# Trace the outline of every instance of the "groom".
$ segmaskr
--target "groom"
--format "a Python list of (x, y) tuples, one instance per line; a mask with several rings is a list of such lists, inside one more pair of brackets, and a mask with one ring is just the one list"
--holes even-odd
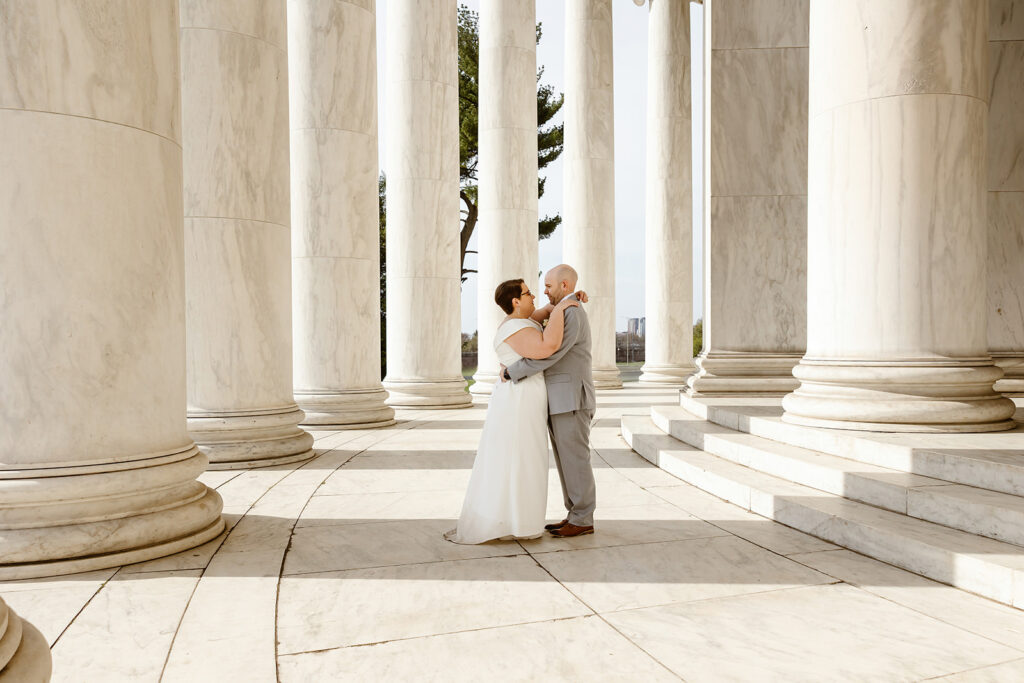
[[(563, 341), (559, 349), (548, 358), (539, 360), (523, 359), (502, 370), (502, 380), (516, 382), (543, 371), (548, 394), (549, 430), (562, 487), (567, 516), (563, 521), (544, 527), (557, 537), (570, 537), (594, 533), (593, 518), (596, 502), (596, 490), (590, 455), (589, 436), (596, 405), (592, 375), (591, 334), (587, 316), (581, 307), (571, 307), (565, 310)], [(545, 293), (553, 306), (567, 296), (573, 297), (579, 276), (571, 266), (563, 264), (553, 268), (545, 274)]]

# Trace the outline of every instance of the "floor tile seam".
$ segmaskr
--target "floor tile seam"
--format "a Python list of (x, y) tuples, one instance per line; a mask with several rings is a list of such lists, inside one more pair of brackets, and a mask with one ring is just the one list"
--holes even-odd
[[(336, 450), (336, 448), (330, 448), (309, 461), (291, 470), (280, 479), (268, 488), (247, 506), (246, 510), (241, 514), (236, 522), (224, 537), (217, 549), (203, 568), (181, 614), (162, 666), (159, 680), (162, 680), (181, 627), (195, 594), (205, 577), (211, 564), (231, 534), (238, 526), (242, 519), (246, 517), (260, 501), (278, 485), (296, 472), (318, 461), (323, 457)], [(277, 618), (277, 602), (280, 583), (281, 573), (284, 561), (290, 548), (291, 540), (291, 536), (294, 532), (294, 524), (301, 516), (301, 510), (299, 514), (294, 520), (289, 540), (284, 549), (276, 583), (274, 623), (275, 641), (275, 650), (277, 630), (276, 626)], [(279, 676), (279, 671), (277, 671), (277, 658), (275, 653), (275, 675)], [(303, 511), (311, 498), (313, 494), (311, 494), (304, 505)], [(342, 463), (339, 467), (335, 468), (331, 473), (332, 474), (346, 463)], [(322, 482), (316, 486), (318, 488), (324, 484)], [(339, 447), (350, 442), (350, 440), (343, 444), (339, 444)], [(357, 438), (364, 435), (358, 435)], [(244, 471), (238, 474), (244, 474)]]
[(437, 560), (432, 560), (359, 567), (353, 567), (342, 569), (286, 573), (281, 575), (279, 579), (298, 577), (308, 577), (312, 575), (339, 572), (359, 571), (377, 569), (384, 569), (398, 567), (406, 567), (437, 564), (456, 561), (519, 557), (524, 557), (530, 553), (517, 553), (497, 555), (489, 555), (477, 557), (463, 558), (453, 558)]
[(391, 643), (404, 642), (449, 636), (467, 633), (507, 629), (536, 624), (554, 623), (573, 620), (600, 617), (595, 613), (526, 621), (473, 628), (446, 631), (430, 634), (396, 638), (368, 643), (359, 643), (298, 652), (281, 654), (280, 657), (290, 657), (316, 654), (335, 651), (377, 646)]
[(645, 654), (653, 661), (668, 671), (673, 676), (682, 680), (681, 676), (677, 674), (637, 643), (631, 639), (610, 623), (593, 607), (568, 587), (559, 579), (546, 567), (527, 549), (523, 547), (534, 562), (570, 595), (593, 613), (593, 616), (599, 619), (628, 642)]
[[(284, 568), (291, 548), (298, 522), (302, 517), (316, 493), (327, 481), (332, 476), (339, 471), (357, 455), (368, 448), (378, 444), (406, 430), (400, 429), (389, 433), (381, 439), (376, 439), (370, 444), (340, 464), (322, 478), (307, 498), (299, 512), (295, 517), (290, 528), (288, 540), (282, 553), (275, 588), (273, 625), (274, 639), (274, 660), (275, 676), (277, 680), (281, 681), (280, 662), (280, 639), (278, 629), (278, 625), (280, 609), (280, 596), (282, 579), (284, 575)], [(347, 441), (339, 446), (348, 444), (364, 435), (359, 435), (354, 439)], [(336, 449), (330, 449), (319, 457), (323, 457)], [(320, 459), (316, 457), (311, 463)]]
[[(174, 647), (183, 622), (193, 599), (206, 573), (210, 563), (212, 563), (213, 555), (210, 560), (197, 578), (190, 592), (179, 617), (165, 655), (164, 660), (160, 668), (160, 673), (158, 679), (158, 683), (162, 682)], [(217, 554), (215, 550), (214, 556)], [(225, 534), (225, 541), (227, 537)], [(222, 540), (221, 546), (224, 541)]]
[(772, 594), (812, 589), (831, 586), (851, 585), (841, 580), (837, 580), (822, 583), (787, 586), (780, 588), (774, 588), (701, 598), (638, 606), (598, 612), (599, 616), (606, 616), (666, 607), (693, 605)]
[[(861, 582), (840, 578), (793, 558), (788, 558), (793, 561), (832, 578), (844, 584), (932, 620), (973, 635), (1024, 654), (1024, 648), (1007, 644), (971, 629), (951, 622), (889, 597), (879, 592), (884, 586), (879, 589), (875, 589)], [(1014, 608), (1006, 603), (997, 602), (985, 596), (970, 592), (955, 586), (941, 583), (908, 570), (867, 556), (863, 556), (897, 570), (909, 573), (934, 583), (939, 587), (954, 590), (986, 601), (995, 606)], [(856, 554), (862, 556), (852, 550), (839, 548)], [(1021, 616), (1024, 620), (1024, 610), (1021, 610)]]
[(986, 664), (971, 668), (953, 672), (939, 674), (935, 676), (929, 677), (924, 679), (920, 679), (922, 682), (939, 680), (953, 675), (957, 675), (979, 671), (995, 666), (1016, 662), (1020, 662), (1024, 663), (1024, 658), (1015, 658), (999, 662)]
[(54, 640), (54, 642), (48, 646), (51, 651), (56, 648), (66, 632), (75, 622), (78, 618), (113, 578), (121, 571), (120, 567), (106, 579), (102, 581), (80, 608), (68, 622)]
[(632, 542), (617, 543), (590, 547), (569, 547), (558, 550), (537, 550), (529, 554), (536, 556), (539, 555), (550, 555), (558, 553), (580, 551), (589, 551), (618, 548), (627, 548), (631, 547), (704, 540), (717, 538), (734, 537), (736, 535), (724, 530), (723, 534), (714, 534), (706, 536), (702, 535), (698, 536), (689, 536), (685, 538)]

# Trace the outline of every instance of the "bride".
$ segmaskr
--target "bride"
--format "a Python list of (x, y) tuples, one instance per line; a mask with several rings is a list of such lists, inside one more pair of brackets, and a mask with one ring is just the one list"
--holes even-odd
[[(476, 544), (496, 539), (535, 538), (543, 533), (546, 512), (548, 465), (547, 394), (543, 373), (538, 373), (517, 383), (496, 381), (490, 400), (473, 469), (457, 527), (445, 534), (445, 539), (462, 544)], [(565, 308), (581, 305), (571, 297), (566, 297), (556, 306), (548, 305), (540, 309), (535, 309), (534, 296), (521, 278), (500, 283), (495, 292), (495, 301), (508, 315), (498, 327), (493, 341), (499, 363), (507, 367), (522, 358), (543, 359), (557, 351), (563, 340)], [(546, 329), (539, 322), (551, 316)], [(587, 296), (580, 291), (579, 297), (584, 302)]]

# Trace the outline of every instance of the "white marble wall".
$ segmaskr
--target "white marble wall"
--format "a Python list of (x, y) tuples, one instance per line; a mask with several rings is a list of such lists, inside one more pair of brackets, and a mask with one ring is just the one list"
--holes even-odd
[(386, 119), (387, 133), (387, 295), (388, 299), (387, 374), (384, 383), (391, 405), (418, 408), (468, 406), (472, 402), (461, 373), (460, 294), (458, 105), (456, 0), (399, 0), (389, 3), (387, 15)]
[(692, 199), (690, 37), (689, 3), (670, 0), (654, 0), (650, 5), (648, 24), (648, 66), (645, 277), (646, 350), (640, 381), (664, 384), (683, 384), (693, 370), (692, 333)]
[(180, 0), (187, 310), (188, 406), (189, 430), (210, 459), (211, 468), (249, 467), (295, 461), (311, 457), (312, 437), (297, 427), (303, 416), (292, 395), (292, 366), (286, 6), (284, 0)]
[(1003, 373), (989, 360), (986, 327), (986, 139), (988, 115), (988, 4), (984, 2), (841, 0), (811, 7), (811, 35), (808, 281), (808, 350), (794, 373), (802, 386), (784, 399), (787, 420), (804, 424), (884, 431), (989, 431), (1011, 427), (1014, 405), (993, 392), (992, 384)]
[(578, 286), (587, 291), (590, 299), (587, 310), (592, 332), (593, 376), (596, 388), (621, 388), (621, 379), (615, 363), (614, 140), (612, 0), (571, 0), (566, 3), (564, 136), (563, 260), (579, 272)]
[(989, 349), (994, 359), (1006, 372), (996, 385), (997, 390), (1024, 397), (1024, 114), (1024, 0), (989, 0), (989, 90), (990, 94), (988, 164), (988, 329)]
[(49, 681), (52, 670), (52, 657), (45, 637), (31, 624), (22, 619), (0, 599), (0, 681), (23, 682), (36, 682), (45, 683)]
[(478, 367), (471, 390), (472, 394), (489, 394), (497, 378), (498, 362), (493, 346), (494, 331), (506, 315), (494, 302), (493, 293), (499, 283), (521, 277), (538, 296), (537, 305), (545, 303), (538, 281), (538, 227), (536, 65), (535, 0), (482, 0), (480, 8), (479, 110), (479, 187), (478, 260)]
[(294, 380), (296, 402), (305, 414), (304, 424), (375, 428), (395, 422), (380, 380), (378, 171), (375, 0), (288, 0), (289, 105), (291, 164), (292, 285)]
[(710, 100), (709, 178), (705, 183), (705, 195), (710, 209), (704, 230), (705, 268), (704, 350), (696, 361), (699, 370), (688, 379), (688, 393), (696, 395), (725, 395), (734, 393), (783, 394), (797, 386), (790, 372), (802, 354), (806, 338), (806, 249), (808, 22), (809, 0), (710, 0), (705, 11), (712, 25), (708, 73)]
[(185, 429), (185, 327), (177, 3), (173, 0), (134, 3), (123, 0), (96, 0), (87, 7), (60, 3), (10, 3), (0, 11), (0, 277), (0, 376), (3, 382), (0, 439), (0, 580), (52, 575), (123, 564), (184, 550), (209, 540), (222, 531), (221, 498), (196, 480), (207, 464)]

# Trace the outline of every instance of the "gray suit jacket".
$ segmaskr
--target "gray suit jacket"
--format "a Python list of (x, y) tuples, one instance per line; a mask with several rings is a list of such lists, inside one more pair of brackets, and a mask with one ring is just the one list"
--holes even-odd
[(562, 343), (558, 350), (548, 358), (539, 360), (523, 359), (508, 367), (509, 375), (514, 383), (539, 372), (544, 372), (548, 396), (548, 412), (552, 415), (571, 412), (582, 409), (596, 410), (596, 397), (592, 375), (591, 334), (588, 318), (582, 307), (573, 307), (565, 310), (565, 329)]

